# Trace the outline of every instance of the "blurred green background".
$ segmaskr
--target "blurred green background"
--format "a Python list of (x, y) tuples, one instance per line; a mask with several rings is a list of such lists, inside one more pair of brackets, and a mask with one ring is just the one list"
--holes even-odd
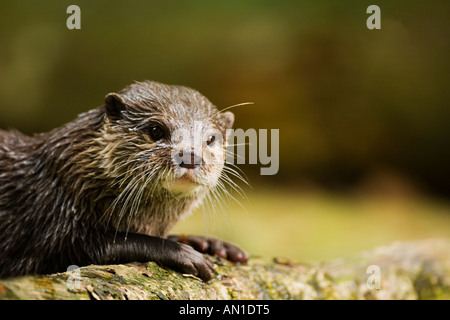
[[(450, 236), (450, 156), (449, 23), (450, 1), (158, 1), (30, 1), (2, 0), (0, 4), (0, 129), (15, 128), (30, 134), (49, 130), (71, 120), (78, 114), (102, 104), (105, 94), (118, 90), (135, 80), (154, 80), (171, 84), (182, 84), (196, 88), (220, 108), (253, 100), (253, 105), (233, 109), (236, 116), (235, 128), (280, 129), (280, 170), (276, 176), (259, 176), (259, 165), (242, 166), (253, 188), (244, 188), (248, 198), (218, 212), (202, 215), (201, 210), (177, 227), (176, 231), (208, 233), (237, 242), (251, 253), (265, 255), (283, 255), (302, 261), (329, 259), (397, 240)], [(368, 30), (366, 8), (373, 3), (381, 7), (381, 30)], [(81, 30), (68, 30), (66, 9), (71, 3), (81, 7)]]

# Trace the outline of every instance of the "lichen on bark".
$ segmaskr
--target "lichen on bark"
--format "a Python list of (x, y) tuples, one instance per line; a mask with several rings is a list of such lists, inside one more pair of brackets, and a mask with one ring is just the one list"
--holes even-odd
[[(284, 258), (269, 259), (253, 256), (246, 265), (236, 265), (218, 258), (209, 257), (215, 264), (216, 277), (206, 283), (191, 275), (184, 275), (150, 262), (146, 263), (132, 263), (124, 265), (91, 265), (67, 272), (48, 275), (27, 276), (0, 281), (0, 299), (148, 299), (153, 300), (192, 299), (450, 299), (450, 239), (431, 239), (420, 241), (394, 243), (388, 246), (380, 247), (351, 258), (345, 258), (322, 263), (306, 264), (296, 263)], [(379, 270), (379, 289), (367, 282), (372, 275), (368, 266), (375, 266), (375, 270)]]

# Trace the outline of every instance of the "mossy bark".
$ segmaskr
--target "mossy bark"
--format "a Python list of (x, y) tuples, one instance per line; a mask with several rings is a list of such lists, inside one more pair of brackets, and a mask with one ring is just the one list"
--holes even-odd
[(207, 283), (193, 276), (180, 274), (169, 269), (160, 267), (154, 263), (134, 263), (123, 265), (87, 266), (67, 272), (49, 275), (28, 276), (0, 281), (0, 299), (200, 299), (450, 299), (450, 240), (444, 239), (396, 243), (365, 252), (355, 257), (314, 264), (299, 264), (283, 258), (266, 259), (253, 257), (248, 264), (238, 266), (219, 259), (210, 257), (216, 263), (216, 277)]

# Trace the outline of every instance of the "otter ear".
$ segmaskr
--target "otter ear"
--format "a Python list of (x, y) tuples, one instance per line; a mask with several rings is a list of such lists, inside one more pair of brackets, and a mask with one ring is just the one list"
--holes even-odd
[(234, 121), (235, 118), (233, 113), (228, 111), (219, 114), (220, 121), (223, 123), (225, 129), (231, 129), (233, 125)]
[(105, 98), (105, 107), (107, 116), (112, 119), (120, 119), (122, 115), (122, 111), (125, 110), (126, 106), (126, 102), (125, 101), (121, 95), (116, 93), (109, 93)]

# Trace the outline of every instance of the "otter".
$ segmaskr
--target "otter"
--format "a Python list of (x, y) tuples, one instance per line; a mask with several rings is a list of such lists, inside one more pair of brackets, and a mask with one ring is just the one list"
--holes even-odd
[(214, 264), (202, 254), (216, 255), (232, 261), (245, 263), (249, 256), (236, 245), (205, 236), (169, 235), (176, 222), (190, 214), (218, 184), (225, 165), (226, 131), (233, 126), (234, 114), (228, 111), (221, 112), (204, 96), (195, 90), (184, 86), (168, 85), (150, 81), (134, 82), (117, 93), (106, 94), (103, 105), (80, 115), (73, 121), (49, 132), (28, 136), (17, 131), (0, 131), (0, 278), (31, 274), (45, 274), (66, 271), (69, 265), (110, 264), (152, 261), (180, 272), (194, 275), (206, 281), (214, 277)]

